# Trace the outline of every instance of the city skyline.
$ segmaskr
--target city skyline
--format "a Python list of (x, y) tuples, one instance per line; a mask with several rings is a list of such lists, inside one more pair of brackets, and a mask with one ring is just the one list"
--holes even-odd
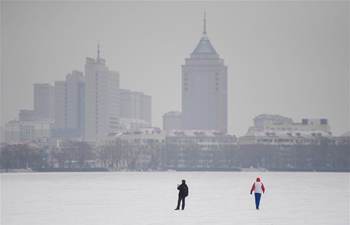
[[(131, 4), (121, 3), (89, 5), (89, 4), (37, 3), (33, 6), (19, 3), (2, 3), (3, 16), (2, 23), (6, 32), (2, 36), (2, 63), (3, 67), (2, 78), (2, 124), (13, 118), (20, 109), (31, 107), (32, 84), (47, 82), (53, 84), (53, 80), (62, 80), (71, 70), (82, 70), (84, 57), (94, 55), (97, 42), (101, 43), (103, 56), (111, 69), (119, 71), (123, 87), (139, 90), (153, 96), (152, 117), (154, 126), (161, 127), (163, 114), (172, 110), (181, 110), (181, 66), (201, 35), (203, 7), (207, 10), (208, 28), (211, 40), (229, 68), (228, 123), (229, 133), (243, 135), (247, 130), (254, 116), (265, 113), (280, 114), (299, 120), (304, 117), (311, 118), (327, 118), (334, 133), (339, 135), (349, 130), (349, 79), (346, 62), (349, 58), (348, 32), (344, 30), (348, 24), (346, 20), (349, 16), (340, 4), (306, 4), (311, 15), (303, 9), (304, 4), (293, 4), (292, 9), (281, 4), (271, 4), (273, 9), (267, 10), (264, 5), (248, 3), (206, 4), (157, 3)], [(39, 42), (21, 36), (27, 29), (32, 28), (33, 34), (26, 34), (35, 37), (40, 25), (67, 25), (70, 19), (74, 19), (76, 24), (66, 27), (78, 37), (65, 40), (59, 38), (68, 36), (53, 29), (54, 33), (44, 32)], [(230, 29), (225, 30), (221, 28), (224, 16), (227, 22), (237, 25), (237, 21), (232, 19), (239, 17), (246, 18), (243, 12), (252, 16), (255, 9), (257, 17), (270, 10), (273, 15), (258, 22), (250, 18), (246, 26), (236, 26), (236, 33)], [(280, 26), (280, 38), (273, 39), (277, 33), (269, 35), (263, 28), (271, 28), (267, 22), (279, 25), (273, 18), (287, 8), (292, 10), (292, 14), (283, 17), (280, 23), (289, 22), (292, 30), (287, 32), (286, 27)], [(89, 32), (92, 36), (82, 40), (73, 30), (84, 24), (78, 17), (70, 15), (71, 9), (82, 8), (82, 17), (88, 20), (87, 24), (100, 31), (96, 34), (83, 27), (82, 34)], [(130, 18), (126, 9), (137, 9), (141, 14), (123, 22), (113, 19), (112, 10), (106, 10), (107, 6), (120, 10), (121, 18)], [(20, 88), (21, 92), (16, 91), (16, 101), (6, 101), (14, 96), (14, 81), (22, 78), (26, 84)], [(43, 7), (48, 11), (39, 13), (34, 20), (37, 25), (22, 21), (31, 13), (35, 12)], [(146, 19), (142, 7), (164, 17), (164, 23), (157, 22), (155, 16)], [(255, 33), (262, 36), (261, 43), (242, 41), (250, 35)], [(184, 18), (176, 17), (175, 13), (166, 13), (175, 5), (174, 12), (179, 8), (184, 7)], [(307, 17), (305, 25), (301, 21), (291, 22), (298, 14)], [(305, 29), (312, 27), (317, 19), (321, 19), (322, 25), (309, 32)], [(24, 68), (14, 68), (15, 62), (20, 63), (27, 69), (28, 76), (23, 75)], [(322, 13), (327, 12), (339, 15), (334, 19)], [(39, 23), (37, 19), (47, 17), (53, 20)], [(244, 47), (253, 44), (245, 51), (237, 45), (241, 41)], [(124, 31), (118, 32), (109, 29), (114, 25)], [(55, 9), (59, 9), (54, 18), (48, 13)], [(63, 51), (52, 47), (53, 43), (60, 44)], [(87, 16), (93, 7), (98, 15)], [(25, 24), (15, 31), (16, 23)], [(292, 35), (295, 30), (300, 31), (303, 35)], [(236, 34), (236, 38), (230, 43), (231, 34)], [(25, 9), (30, 10), (22, 15), (18, 13)], [(337, 43), (333, 38), (342, 34)], [(141, 25), (137, 24), (139, 17), (143, 19)], [(58, 35), (56, 39), (50, 40), (51, 35)], [(38, 45), (28, 46), (29, 43), (42, 43)], [(154, 50), (150, 55), (148, 44)], [(150, 78), (145, 80), (142, 74), (146, 74)], [(128, 27), (132, 27), (129, 33), (125, 33)], [(232, 18), (232, 11), (238, 14)], [(223, 12), (223, 16), (218, 16), (218, 12)], [(16, 51), (21, 52), (16, 59)], [(182, 22), (187, 19), (188, 26)], [(263, 74), (266, 80), (258, 75)], [(35, 47), (36, 51), (28, 51)], [(264, 58), (267, 53), (272, 55)], [(130, 35), (135, 35), (130, 41)], [(297, 38), (295, 43), (291, 38)], [(239, 14), (238, 9), (244, 10)], [(295, 77), (290, 76), (294, 71)], [(55, 62), (55, 58), (62, 59)], [(341, 22), (333, 27), (336, 22)], [(289, 39), (283, 40), (290, 35)]]

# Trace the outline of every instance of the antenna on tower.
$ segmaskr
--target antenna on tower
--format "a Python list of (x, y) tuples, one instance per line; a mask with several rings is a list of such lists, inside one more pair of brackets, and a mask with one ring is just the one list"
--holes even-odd
[(203, 25), (203, 34), (206, 35), (207, 34), (206, 29), (206, 11), (204, 11)]
[(97, 61), (100, 61), (100, 44), (98, 41), (97, 48)]

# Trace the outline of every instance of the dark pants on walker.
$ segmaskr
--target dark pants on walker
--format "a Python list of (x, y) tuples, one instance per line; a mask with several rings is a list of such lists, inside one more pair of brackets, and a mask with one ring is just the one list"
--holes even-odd
[(259, 206), (261, 197), (261, 193), (255, 193), (255, 201), (256, 209), (259, 209)]
[(179, 209), (180, 208), (180, 204), (182, 201), (182, 205), (181, 209), (184, 210), (185, 206), (185, 197), (184, 196), (180, 196), (179, 194), (178, 199), (178, 203), (176, 209)]

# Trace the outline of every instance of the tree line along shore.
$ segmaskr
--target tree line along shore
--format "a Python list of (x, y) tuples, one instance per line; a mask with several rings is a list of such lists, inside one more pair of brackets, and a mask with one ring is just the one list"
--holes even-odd
[(0, 152), (0, 172), (59, 171), (165, 171), (169, 170), (182, 171), (253, 171), (257, 170), (264, 171), (327, 171), (350, 172), (350, 143), (335, 143), (325, 139), (316, 144), (302, 145), (239, 144), (231, 142), (224, 142), (220, 144), (160, 142), (138, 143), (132, 143), (120, 140), (115, 142), (99, 146), (90, 145), (86, 142), (76, 141), (65, 141), (59, 147), (41, 146), (30, 144), (2, 144)]

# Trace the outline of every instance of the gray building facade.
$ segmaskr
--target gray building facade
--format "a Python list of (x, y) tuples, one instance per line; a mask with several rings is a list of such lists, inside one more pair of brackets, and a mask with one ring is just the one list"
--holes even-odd
[(85, 71), (85, 124), (84, 141), (95, 142), (107, 137), (110, 133), (114, 133), (120, 130), (120, 121), (119, 117), (120, 111), (119, 88), (119, 73), (114, 71), (109, 70), (104, 59), (100, 57), (99, 46), (98, 49), (97, 58), (86, 58)]
[(207, 35), (206, 28), (206, 20), (204, 17), (204, 27), (201, 39), (189, 58), (185, 59), (185, 65), (182, 66), (182, 119), (183, 129), (188, 130), (216, 130), (225, 133), (227, 132), (227, 66), (224, 65), (224, 60), (221, 58), (212, 45)]
[(122, 125), (127, 129), (143, 128), (147, 127), (151, 127), (151, 96), (145, 94), (141, 92), (138, 92), (125, 89), (120, 89), (120, 116)]
[(54, 88), (51, 84), (45, 83), (36, 83), (35, 82), (33, 92), (34, 90), (34, 111), (39, 120), (53, 120), (54, 118)]
[(57, 136), (80, 137), (84, 134), (85, 102), (85, 79), (82, 72), (78, 71), (72, 71), (72, 73), (68, 74), (65, 81), (55, 81), (55, 95), (54, 99), (55, 111), (55, 124), (54, 122), (55, 133)]
[(171, 111), (166, 113), (163, 115), (163, 130), (167, 131), (176, 130), (181, 130), (182, 128), (182, 116), (181, 112), (175, 111)]

